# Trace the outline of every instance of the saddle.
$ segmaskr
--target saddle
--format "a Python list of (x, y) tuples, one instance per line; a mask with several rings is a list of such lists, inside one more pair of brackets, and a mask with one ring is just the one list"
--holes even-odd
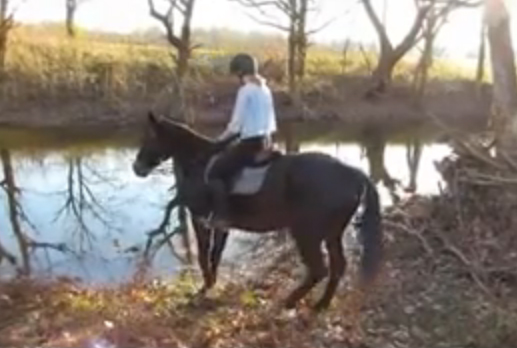
[[(268, 171), (274, 162), (283, 156), (282, 152), (271, 145), (265, 149), (256, 154), (252, 163), (246, 166), (238, 173), (234, 177), (229, 179), (231, 184), (231, 188), (229, 193), (243, 195), (252, 195), (257, 193), (261, 189), (266, 177)], [(221, 154), (220, 152), (210, 159), (205, 170), (205, 182), (208, 182), (208, 175), (211, 169)]]
[(245, 167), (249, 168), (257, 168), (269, 165), (270, 163), (281, 156), (282, 156), (282, 152), (274, 147), (272, 146), (271, 146), (261, 151), (255, 155), (253, 163)]

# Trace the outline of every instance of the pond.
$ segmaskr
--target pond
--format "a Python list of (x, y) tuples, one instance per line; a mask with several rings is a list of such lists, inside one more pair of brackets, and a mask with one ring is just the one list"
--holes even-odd
[[(14, 141), (20, 137), (27, 139), (26, 135), (15, 135), (9, 130), (10, 138), (6, 136), (1, 137), (2, 157), (0, 182), (9, 174), (18, 191), (6, 186), (0, 192), (0, 244), (19, 259), (20, 251), (15, 232), (17, 228), (36, 242), (57, 245), (66, 244), (66, 253), (48, 248), (38, 248), (30, 255), (32, 274), (39, 277), (62, 276), (75, 277), (89, 284), (108, 284), (121, 282), (133, 277), (137, 268), (137, 257), (147, 241), (147, 232), (157, 227), (162, 219), (164, 207), (173, 194), (169, 190), (175, 182), (168, 167), (145, 179), (138, 178), (132, 173), (131, 165), (136, 151), (134, 137), (100, 137), (87, 143), (70, 140), (50, 146), (46, 141), (36, 142), (37, 135), (29, 137), (33, 143), (26, 146), (20, 146), (28, 141)], [(368, 171), (368, 161), (358, 143), (345, 139), (341, 141), (299, 140), (300, 151), (315, 150), (323, 151)], [(449, 154), (450, 150), (445, 144), (431, 143), (424, 146), (417, 178), (418, 192), (424, 194), (437, 193), (440, 178), (432, 163)], [(409, 176), (406, 148), (403, 144), (389, 143), (385, 151), (385, 163), (391, 175), (407, 184)], [(162, 248), (153, 259), (152, 276), (171, 277), (185, 267), (185, 262), (168, 248)], [(238, 263), (247, 246), (244, 242), (253, 236), (248, 233), (236, 230), (231, 236), (222, 261), (228, 266)], [(15, 268), (5, 261), (0, 264), (0, 277), (8, 277), (14, 274)], [(383, 186), (379, 185), (383, 205), (390, 204), (390, 196)], [(175, 236), (173, 243), (178, 253), (182, 254), (182, 243)], [(10, 206), (10, 200), (13, 196), (16, 200)]]

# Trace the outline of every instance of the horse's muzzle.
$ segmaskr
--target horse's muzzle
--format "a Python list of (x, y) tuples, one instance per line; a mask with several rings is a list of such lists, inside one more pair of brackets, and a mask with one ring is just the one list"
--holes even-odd
[(142, 178), (148, 176), (151, 171), (151, 169), (146, 166), (142, 165), (140, 162), (136, 161), (135, 161), (132, 166), (134, 174), (137, 176)]

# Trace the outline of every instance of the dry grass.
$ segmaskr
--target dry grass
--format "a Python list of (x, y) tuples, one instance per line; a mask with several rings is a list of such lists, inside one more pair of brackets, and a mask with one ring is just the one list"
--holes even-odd
[[(0, 97), (2, 101), (11, 103), (20, 102), (77, 99), (100, 99), (114, 102), (136, 98), (153, 98), (171, 81), (173, 62), (170, 49), (166, 45), (154, 44), (143, 44), (129, 38), (108, 39), (98, 36), (85, 34), (74, 40), (70, 40), (54, 29), (43, 27), (18, 27), (12, 33), (8, 49), (6, 77), (0, 87)], [(347, 54), (346, 61), (341, 53), (318, 47), (309, 52), (307, 63), (307, 72), (309, 76), (328, 75), (336, 75), (344, 73), (366, 74), (375, 63), (375, 54), (352, 51)], [(195, 52), (197, 56), (209, 57), (208, 65), (195, 63), (194, 75), (204, 77), (224, 73), (228, 56), (238, 51), (241, 47), (228, 47), (223, 49), (201, 49)], [(438, 61), (431, 75), (443, 77), (448, 79), (468, 74), (451, 64)], [(269, 49), (257, 44), (257, 53), (263, 60), (267, 59), (282, 60), (284, 55), (275, 41)], [(396, 74), (401, 77), (412, 76), (413, 62), (402, 62), (397, 69)]]

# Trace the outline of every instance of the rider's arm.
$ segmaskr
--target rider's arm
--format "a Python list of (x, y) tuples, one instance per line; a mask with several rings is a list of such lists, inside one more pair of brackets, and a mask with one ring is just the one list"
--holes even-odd
[(231, 119), (225, 130), (218, 138), (220, 140), (226, 139), (240, 133), (242, 125), (242, 121), (245, 113), (245, 107), (247, 95), (247, 90), (244, 88), (240, 88), (238, 92)]

